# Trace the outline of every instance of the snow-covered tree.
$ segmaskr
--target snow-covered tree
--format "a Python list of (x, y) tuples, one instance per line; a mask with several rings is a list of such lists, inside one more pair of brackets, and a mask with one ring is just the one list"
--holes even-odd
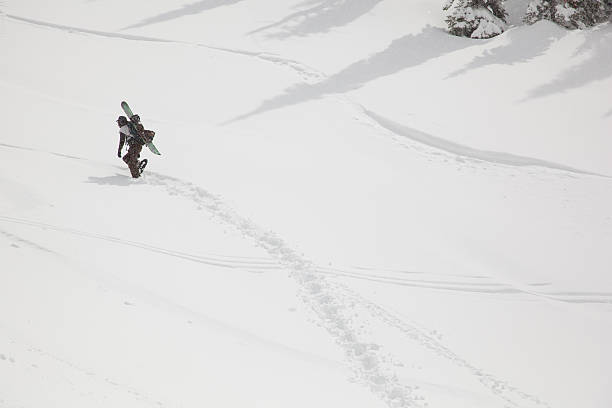
[(606, 21), (610, 16), (612, 9), (610, 0), (534, 0), (529, 3), (524, 19), (524, 22), (531, 24), (543, 19), (549, 20), (569, 29), (582, 29), (593, 26), (599, 23)]
[(538, 21), (543, 20), (548, 20), (553, 21), (553, 12), (554, 8), (553, 1), (555, 0), (534, 0), (529, 3), (524, 18), (523, 16), (523, 21), (528, 24), (533, 24)]
[(449, 32), (454, 35), (475, 38), (489, 38), (500, 34), (505, 30), (507, 13), (503, 5), (503, 0), (446, 0), (443, 9), (448, 12), (446, 20)]
[(612, 0), (606, 0), (605, 3), (605, 5), (609, 20), (612, 21)]

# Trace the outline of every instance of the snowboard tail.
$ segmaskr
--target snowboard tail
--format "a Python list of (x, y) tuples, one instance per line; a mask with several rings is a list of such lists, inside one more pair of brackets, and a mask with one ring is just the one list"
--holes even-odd
[(157, 155), (161, 155), (161, 154), (156, 147), (152, 142), (148, 142), (144, 144), (151, 152)]

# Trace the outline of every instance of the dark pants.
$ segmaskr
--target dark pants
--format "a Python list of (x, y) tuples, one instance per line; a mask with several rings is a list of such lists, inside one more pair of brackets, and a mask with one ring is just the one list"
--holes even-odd
[(127, 164), (130, 170), (131, 174), (133, 178), (137, 178), (140, 176), (139, 163), (140, 152), (142, 151), (142, 145), (135, 143), (129, 146), (128, 151), (123, 157), (123, 161)]

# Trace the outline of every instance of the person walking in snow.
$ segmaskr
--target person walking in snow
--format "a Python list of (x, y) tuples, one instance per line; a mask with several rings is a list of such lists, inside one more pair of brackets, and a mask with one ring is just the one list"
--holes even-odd
[[(133, 178), (139, 178), (142, 172), (147, 163), (147, 159), (139, 161), (140, 154), (145, 143), (153, 139), (155, 132), (150, 130), (145, 130), (138, 115), (133, 115), (129, 120), (124, 116), (119, 116), (117, 123), (119, 127), (120, 138), (118, 152), (118, 157), (122, 159), (128, 166)], [(122, 158), (122, 151), (125, 143), (128, 143), (128, 151)]]

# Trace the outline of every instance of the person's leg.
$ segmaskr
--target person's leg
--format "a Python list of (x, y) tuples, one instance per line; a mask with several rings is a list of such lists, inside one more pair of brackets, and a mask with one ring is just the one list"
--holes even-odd
[(129, 147), (128, 152), (124, 157), (124, 161), (127, 163), (133, 178), (138, 178), (140, 175), (139, 163), (138, 159), (140, 155), (141, 149), (142, 151), (142, 146), (134, 144)]

